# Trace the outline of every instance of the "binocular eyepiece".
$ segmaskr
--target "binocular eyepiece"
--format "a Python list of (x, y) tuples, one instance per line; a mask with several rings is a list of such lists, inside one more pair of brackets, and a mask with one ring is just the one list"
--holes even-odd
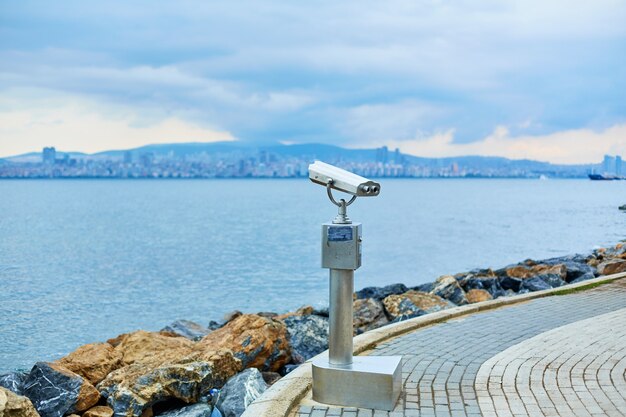
[(316, 161), (309, 165), (309, 177), (312, 182), (325, 186), (329, 186), (333, 189), (357, 196), (362, 197), (371, 197), (379, 195), (380, 191), (380, 184), (350, 172), (320, 161)]

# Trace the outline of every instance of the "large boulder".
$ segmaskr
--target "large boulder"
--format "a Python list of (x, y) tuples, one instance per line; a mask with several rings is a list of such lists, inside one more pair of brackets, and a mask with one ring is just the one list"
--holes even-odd
[(224, 386), (217, 396), (216, 406), (224, 417), (240, 417), (248, 406), (265, 392), (267, 385), (263, 379), (262, 375), (256, 368), (250, 368), (231, 378)]
[(468, 303), (466, 297), (465, 293), (454, 276), (447, 275), (439, 277), (436, 281), (434, 287), (430, 293), (436, 295), (444, 299), (448, 300), (457, 305), (463, 305)]
[(411, 290), (401, 295), (390, 295), (383, 300), (383, 304), (386, 312), (390, 319), (395, 320), (400, 318), (413, 317), (433, 312), (452, 307), (455, 305), (444, 299), (436, 295)]
[(384, 307), (381, 301), (371, 298), (364, 299), (358, 299), (353, 302), (353, 328), (356, 335), (382, 326), (389, 322), (384, 310)]
[(536, 264), (532, 261), (527, 261), (527, 263), (515, 265), (504, 269), (504, 276), (519, 279), (526, 279), (534, 277), (538, 275), (552, 274), (559, 275), (565, 281), (567, 274), (567, 270), (564, 264), (556, 264), (552, 265), (546, 264)]
[(599, 264), (597, 270), (600, 275), (610, 275), (619, 273), (626, 272), (626, 260), (608, 260), (610, 261), (605, 261)]
[(285, 318), (284, 322), (286, 326), (291, 350), (291, 355), (293, 363), (302, 363), (314, 356), (328, 349), (328, 342), (329, 322), (327, 318), (322, 317), (315, 315), (309, 315), (305, 316), (293, 316)]
[(161, 333), (141, 331), (121, 335), (114, 339), (107, 341), (114, 346), (116, 351), (122, 355), (122, 365), (129, 365), (137, 363), (157, 365), (162, 363), (174, 361), (188, 356), (192, 354), (196, 348), (196, 344), (188, 339), (181, 337), (172, 337)]
[(533, 278), (534, 279), (540, 279), (542, 280), (548, 285), (552, 288), (556, 288), (567, 284), (567, 282), (562, 279), (561, 275), (553, 274), (540, 274)]
[(35, 409), (31, 401), (26, 397), (18, 395), (12, 391), (3, 387), (0, 387), (0, 417), (39, 417), (39, 415)]
[(28, 373), (19, 371), (14, 371), (0, 375), (0, 386), (10, 390), (15, 393), (19, 395), (23, 395), (23, 387), (26, 380), (28, 376)]
[(114, 370), (122, 366), (122, 354), (108, 343), (95, 343), (85, 345), (80, 347), (73, 352), (56, 362), (59, 365), (83, 377), (95, 385), (101, 381), (110, 373)]
[(553, 258), (541, 261), (542, 264), (551, 265), (563, 264), (566, 269), (566, 274), (565, 281), (569, 283), (575, 280), (583, 280), (590, 279), (595, 277), (596, 269), (586, 263), (590, 257), (578, 254), (576, 255), (559, 257), (557, 258)]
[(177, 409), (172, 410), (159, 414), (158, 417), (210, 417), (212, 414), (213, 407), (209, 404), (201, 402), (194, 404), (190, 405)]
[(63, 415), (85, 411), (98, 403), (101, 396), (91, 383), (77, 374), (57, 364), (42, 362), (37, 362), (32, 369), (24, 385), (23, 392), (32, 402), (41, 417), (62, 417)]
[(524, 279), (521, 285), (521, 290), (527, 290), (532, 292), (535, 291), (539, 291), (553, 288), (540, 277), (532, 277), (534, 278)]
[(207, 397), (211, 389), (222, 386), (229, 378), (241, 370), (241, 362), (228, 350), (206, 351), (199, 350), (182, 359), (168, 359), (163, 362), (163, 355), (155, 360), (138, 361), (112, 372), (98, 385), (98, 389), (107, 400), (108, 405), (113, 409), (116, 417), (138, 417), (157, 403), (175, 399), (187, 403), (194, 403), (203, 397)]
[(173, 322), (162, 329), (161, 332), (168, 332), (192, 340), (199, 340), (203, 337), (209, 334), (211, 330), (195, 322), (181, 319)]
[(400, 283), (392, 284), (382, 287), (367, 287), (360, 290), (355, 293), (356, 299), (360, 299), (373, 298), (378, 300), (382, 300), (391, 295), (397, 295), (402, 294), (408, 291), (408, 288), (404, 284)]
[(500, 278), (499, 282), (499, 286), (502, 290), (497, 291), (493, 294), (494, 298), (501, 296), (501, 291), (509, 291), (518, 292), (520, 289), (522, 283), (522, 279), (508, 276), (505, 276)]
[(486, 301), (493, 299), (492, 295), (488, 291), (481, 289), (471, 289), (466, 293), (466, 297), (469, 303), (471, 304)]
[(266, 371), (276, 371), (291, 361), (290, 355), (287, 331), (285, 324), (277, 320), (252, 314), (245, 314), (231, 321), (223, 327), (212, 332), (197, 343), (201, 347), (212, 349), (218, 349), (225, 348), (231, 350), (237, 358), (241, 360), (244, 368), (253, 367)]

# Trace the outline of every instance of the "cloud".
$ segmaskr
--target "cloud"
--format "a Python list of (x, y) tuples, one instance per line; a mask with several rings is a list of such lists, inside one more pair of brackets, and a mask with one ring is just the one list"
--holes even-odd
[(242, 1), (237, 3), (198, 1), (172, 2), (140, 0), (135, 2), (111, 1), (104, 4), (74, 0), (58, 0), (53, 7), (41, 0), (3, 3), (0, 27), (0, 97), (19, 93), (25, 89), (38, 89), (71, 96), (100, 105), (100, 111), (132, 110), (135, 125), (154, 125), (173, 118), (192, 125), (207, 126), (226, 131), (243, 140), (263, 142), (288, 141), (298, 143), (310, 141), (352, 144), (381, 137), (399, 140), (453, 130), (456, 144), (480, 140), (500, 125), (508, 126), (513, 137), (523, 133), (540, 136), (562, 131), (589, 129), (597, 131), (625, 122), (626, 82), (622, 69), (626, 66), (626, 3), (620, 0), (574, 1), (558, 0), (458, 1), (454, 2), (393, 0), (389, 2), (359, 1), (299, 3)]
[(43, 100), (23, 100), (18, 103), (12, 101), (12, 105), (8, 107), (7, 98), (0, 100), (0, 156), (10, 156), (39, 150), (45, 146), (54, 146), (61, 151), (79, 151), (91, 153), (105, 150), (133, 148), (147, 144), (181, 142), (200, 142), (231, 141), (236, 139), (231, 133), (193, 124), (175, 117), (162, 118), (152, 123), (137, 123), (137, 109), (125, 108), (105, 108), (100, 104), (75, 97), (57, 97)]
[(454, 143), (454, 130), (439, 133), (429, 137), (403, 141), (391, 140), (384, 142), (391, 148), (397, 148), (406, 153), (418, 156), (429, 157), (440, 157), (478, 155), (504, 157), (512, 159), (528, 159), (565, 164), (576, 164), (597, 163), (607, 154), (616, 155), (626, 155), (626, 123), (598, 131), (583, 129), (567, 130), (545, 135), (529, 135), (511, 136), (509, 130), (503, 126), (497, 127), (493, 133), (481, 140), (469, 143)]

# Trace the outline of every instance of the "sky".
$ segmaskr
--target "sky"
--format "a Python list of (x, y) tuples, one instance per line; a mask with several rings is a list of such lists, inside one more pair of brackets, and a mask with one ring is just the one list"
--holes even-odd
[(626, 1), (620, 0), (351, 1), (280, 2), (276, 1), (65, 1), (0, 0), (0, 157), (41, 150), (46, 145), (62, 150), (90, 152), (131, 148), (150, 143), (235, 140), (258, 144), (280, 143), (326, 143), (353, 148), (387, 146), (420, 156), (490, 155), (565, 163), (599, 162), (604, 154), (626, 154)]

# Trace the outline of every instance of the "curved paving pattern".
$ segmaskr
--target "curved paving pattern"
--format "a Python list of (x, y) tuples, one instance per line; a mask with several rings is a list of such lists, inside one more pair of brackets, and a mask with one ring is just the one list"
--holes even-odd
[(485, 362), (478, 371), (475, 383), (480, 408), (484, 416), (530, 416), (553, 415), (590, 417), (595, 415), (610, 416), (626, 416), (626, 308), (617, 311), (574, 323), (541, 334), (505, 350)]
[[(404, 385), (402, 396), (393, 412), (375, 410), (329, 407), (305, 399), (297, 412), (300, 417), (342, 416), (347, 417), (398, 417), (403, 416), (446, 417), (483, 416), (474, 384), (480, 367), (491, 358), (507, 349), (535, 336), (559, 327), (626, 308), (626, 280), (621, 280), (595, 289), (569, 295), (548, 297), (456, 319), (398, 337), (378, 346), (371, 354), (376, 355), (404, 355), (403, 375)], [(493, 407), (500, 409), (500, 402)], [(511, 414), (501, 414), (517, 416), (508, 409)], [(622, 327), (626, 325), (622, 319)]]

